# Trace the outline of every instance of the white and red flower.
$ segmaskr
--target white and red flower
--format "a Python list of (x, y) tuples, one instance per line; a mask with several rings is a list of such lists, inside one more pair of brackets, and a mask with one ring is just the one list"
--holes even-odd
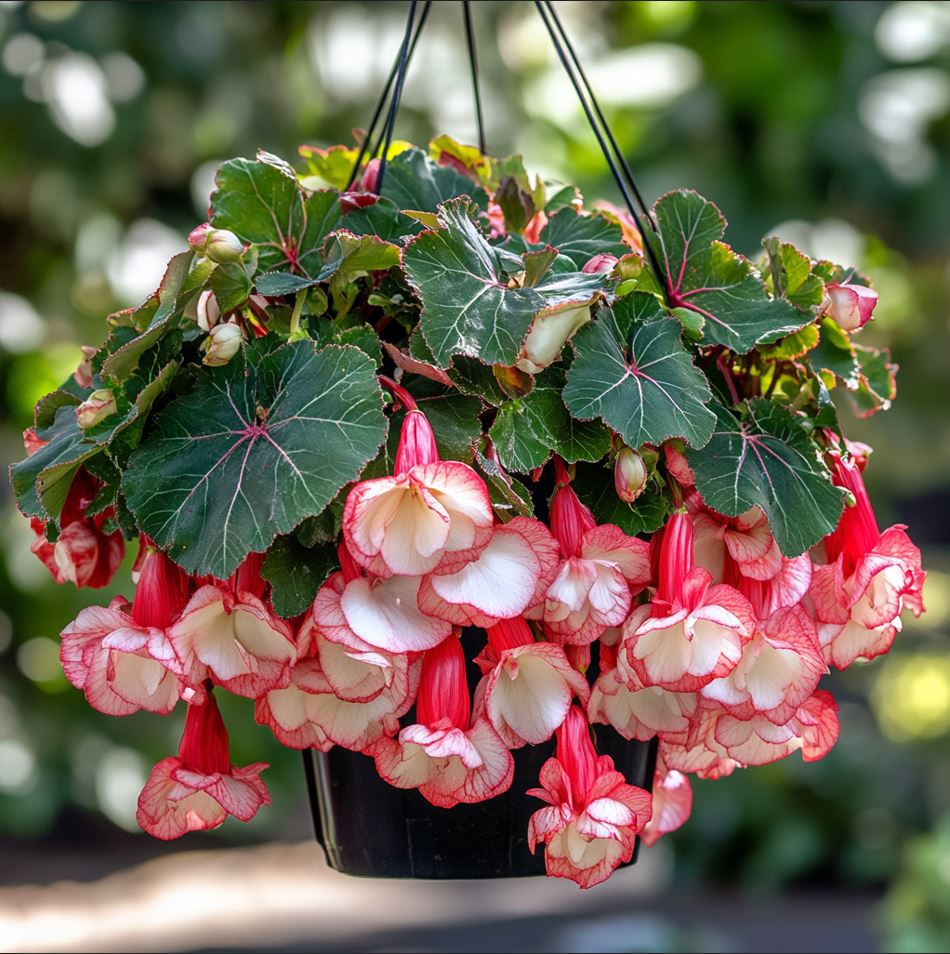
[(637, 674), (627, 666), (625, 655), (619, 655), (616, 667), (607, 669), (598, 678), (591, 693), (588, 715), (591, 722), (610, 724), (623, 738), (648, 741), (657, 735), (661, 737), (678, 737), (687, 731), (699, 699), (695, 692), (674, 692), (659, 686), (644, 686)]
[[(59, 517), (60, 531), (54, 544), (48, 541), (45, 534), (46, 522), (36, 517), (31, 518), (31, 527), (36, 537), (30, 549), (45, 565), (57, 583), (71, 582), (78, 587), (101, 588), (111, 581), (123, 558), (125, 549), (121, 532), (105, 533), (103, 529), (104, 523), (114, 515), (114, 508), (108, 507), (93, 516), (87, 516), (86, 512), (101, 488), (101, 482), (80, 468), (73, 479)], [(24, 442), (29, 455), (46, 444), (30, 429), (24, 435)]]
[(743, 647), (752, 637), (755, 625), (751, 604), (739, 591), (726, 584), (712, 585), (709, 572), (693, 565), (692, 524), (688, 514), (680, 512), (673, 515), (662, 532), (659, 562), (659, 586), (651, 602), (635, 609), (624, 626), (620, 652), (626, 655), (626, 663), (637, 676), (642, 686), (659, 686), (675, 692), (695, 692), (712, 681), (728, 675), (739, 663)]
[(260, 556), (253, 553), (227, 581), (217, 581), (201, 586), (190, 599), (179, 619), (167, 632), (181, 663), (184, 676), (191, 686), (198, 686), (209, 677), (235, 694), (254, 698), (271, 689), (287, 684), (296, 653), (293, 634), (287, 623), (278, 617), (262, 599), (264, 584), (259, 575)]
[(414, 701), (419, 678), (420, 664), (403, 657), (361, 652), (327, 641), (317, 630), (312, 618), (307, 616), (298, 635), (299, 659), (292, 668), (288, 685), (263, 693), (255, 703), (255, 718), (258, 723), (268, 725), (282, 744), (295, 749), (316, 748), (325, 752), (335, 745), (356, 751), (368, 751), (383, 735), (398, 730), (398, 719), (410, 709)]
[(500, 621), (519, 617), (528, 610), (541, 605), (559, 567), (559, 544), (541, 521), (517, 516), (509, 523), (496, 525), (490, 541), (477, 558), (454, 573), (436, 573), (424, 577), (419, 592), (419, 605), (423, 612), (459, 626), (491, 627)]
[[(716, 701), (736, 717), (746, 719), (760, 715), (777, 724), (784, 724), (812, 694), (827, 669), (814, 623), (801, 606), (780, 608), (767, 617), (759, 612), (754, 638), (744, 646), (739, 664), (729, 675), (712, 681), (702, 689), (703, 696)], [(753, 599), (753, 609), (759, 609)]]
[(694, 525), (694, 551), (696, 564), (708, 570), (715, 582), (732, 582), (726, 566), (731, 562), (740, 575), (759, 580), (770, 580), (782, 570), (783, 557), (771, 533), (767, 519), (760, 507), (755, 506), (734, 518), (725, 517), (698, 503), (698, 494), (692, 494), (690, 500)]
[(587, 889), (607, 879), (620, 864), (631, 859), (637, 837), (651, 817), (652, 801), (650, 794), (641, 788), (627, 784), (609, 756), (596, 756), (587, 721), (580, 707), (573, 707), (557, 733), (556, 756), (546, 761), (540, 772), (541, 787), (527, 792), (548, 804), (531, 815), (528, 834), (530, 847), (533, 853), (538, 844), (544, 844), (546, 871), (549, 876), (567, 878)]
[(514, 764), (507, 746), (485, 716), (477, 716), (473, 722), (465, 672), (465, 660), (459, 639), (454, 636), (423, 655), (420, 683), (416, 699), (416, 723), (403, 728), (395, 738), (383, 736), (375, 746), (374, 753), (378, 772), (383, 779), (398, 788), (415, 788), (434, 805), (450, 808), (459, 803), (481, 802), (505, 791), (511, 786)]
[(169, 714), (186, 690), (179, 660), (166, 634), (166, 629), (181, 611), (188, 599), (189, 578), (160, 551), (146, 547), (147, 552), (141, 569), (134, 599), (130, 607), (122, 597), (115, 597), (108, 607), (88, 607), (81, 610), (76, 620), (62, 631), (60, 657), (67, 677), (73, 685), (84, 691), (88, 701), (96, 710), (112, 715), (126, 715), (143, 709), (160, 714)]
[(555, 471), (558, 482), (551, 505), (550, 527), (560, 545), (564, 560), (555, 578), (546, 591), (544, 605), (527, 611), (528, 618), (543, 618), (545, 631), (551, 639), (569, 645), (588, 645), (602, 635), (606, 629), (620, 625), (628, 616), (633, 596), (646, 586), (651, 576), (648, 544), (609, 524), (598, 526), (591, 512), (578, 498), (569, 484), (564, 464), (556, 458)]
[(777, 724), (759, 713), (748, 719), (738, 718), (714, 703), (704, 703), (699, 709), (687, 735), (680, 740), (662, 740), (659, 748), (668, 767), (706, 779), (716, 779), (730, 774), (737, 767), (763, 765), (782, 759), (799, 750), (805, 762), (823, 758), (836, 742), (839, 731), (836, 703), (830, 693), (818, 689), (807, 699), (785, 723)]
[(212, 693), (208, 691), (202, 705), (189, 705), (178, 756), (162, 759), (153, 769), (138, 799), (137, 821), (145, 831), (161, 840), (171, 840), (192, 831), (214, 829), (231, 814), (242, 821), (250, 821), (262, 805), (270, 804), (270, 796), (259, 775), (268, 765), (259, 762), (242, 768), (230, 765), (228, 736)]
[(564, 721), (575, 696), (586, 706), (590, 692), (587, 680), (568, 660), (562, 647), (548, 642), (536, 642), (528, 625), (522, 617), (500, 622), (487, 630), (488, 644), (478, 660), (485, 674), (476, 697), (484, 700), (484, 709), (491, 723), (509, 748), (517, 748), (527, 744), (537, 744), (547, 741)]
[(900, 615), (906, 607), (917, 615), (923, 612), (922, 591), (925, 575), (921, 568), (920, 550), (908, 539), (903, 525), (895, 525), (880, 534), (857, 460), (844, 460), (837, 453), (833, 457), (833, 478), (836, 484), (847, 489), (854, 497), (854, 504), (846, 508), (835, 531), (824, 540), (824, 555), (829, 562), (815, 567), (810, 596), (827, 662), (843, 669), (858, 659), (870, 659), (888, 650), (902, 625)]
[(477, 558), (492, 538), (493, 514), (486, 484), (468, 465), (457, 461), (439, 461), (429, 423), (404, 391), (408, 411), (401, 435), (394, 476), (361, 481), (348, 494), (343, 517), (344, 540), (355, 561), (376, 576), (421, 576), (432, 572), (451, 573)]

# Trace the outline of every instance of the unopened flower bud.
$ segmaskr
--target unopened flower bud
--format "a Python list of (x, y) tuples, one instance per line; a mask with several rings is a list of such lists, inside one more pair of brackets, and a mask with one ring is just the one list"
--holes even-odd
[(206, 353), (203, 359), (204, 364), (211, 366), (220, 366), (228, 363), (239, 351), (244, 339), (243, 332), (238, 325), (230, 323), (216, 325), (210, 329), (208, 337), (205, 341), (203, 347)]
[(95, 390), (76, 410), (77, 422), (82, 429), (90, 429), (116, 412), (117, 408), (115, 397), (111, 389), (103, 389)]
[(210, 332), (211, 328), (218, 324), (220, 320), (220, 309), (216, 299), (212, 291), (206, 289), (199, 297), (197, 305), (197, 324), (203, 331)]
[(604, 273), (612, 271), (618, 261), (617, 257), (608, 253), (600, 253), (590, 258), (582, 268), (582, 272), (590, 274), (595, 273)]
[(630, 280), (639, 278), (643, 269), (643, 258), (642, 254), (636, 252), (627, 254), (620, 258), (616, 268), (616, 272), (621, 280)]
[(578, 307), (567, 307), (547, 315), (543, 315), (536, 319), (528, 335), (519, 358), (516, 364), (519, 369), (535, 375), (558, 359), (565, 344), (579, 328), (590, 321), (590, 307), (585, 305)]
[(647, 470), (642, 457), (638, 452), (628, 447), (623, 447), (616, 457), (614, 472), (615, 487), (618, 497), (626, 503), (633, 503), (644, 490), (647, 478)]
[(213, 229), (208, 235), (203, 254), (216, 263), (225, 263), (234, 262), (240, 259), (244, 251), (244, 245), (235, 234), (228, 230)]
[(825, 309), (830, 316), (844, 331), (851, 332), (859, 329), (870, 320), (878, 300), (878, 294), (870, 288), (856, 284), (843, 283), (826, 285)]

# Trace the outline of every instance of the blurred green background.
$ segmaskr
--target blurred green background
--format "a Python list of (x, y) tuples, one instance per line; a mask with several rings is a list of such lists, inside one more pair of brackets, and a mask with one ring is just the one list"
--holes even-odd
[[(824, 762), (806, 767), (796, 760), (697, 785), (694, 819), (661, 850), (673, 854), (672, 882), (690, 890), (722, 886), (766, 894), (804, 887), (882, 895), (875, 931), (885, 949), (935, 951), (950, 947), (950, 446), (947, 412), (950, 226), (950, 4), (943, 2), (666, 2), (558, 3), (616, 133), (650, 200), (672, 187), (693, 187), (720, 205), (731, 222), (728, 240), (753, 255), (761, 237), (777, 230), (811, 254), (857, 265), (872, 276), (882, 299), (866, 338), (889, 343), (901, 369), (896, 407), (848, 430), (876, 447), (867, 479), (883, 525), (905, 521), (925, 552), (927, 616), (909, 623), (889, 656), (831, 680), (841, 704), (842, 741)], [(101, 341), (105, 314), (144, 299), (191, 227), (203, 220), (216, 163), (261, 147), (294, 160), (298, 145), (344, 142), (367, 120), (402, 34), (406, 4), (349, 2), (4, 2), (0, 6), (0, 442), (5, 462), (18, 459), (34, 401), (76, 367), (79, 344)], [(135, 798), (153, 760), (174, 751), (181, 728), (179, 716), (110, 719), (92, 711), (59, 671), (57, 633), (84, 605), (130, 588), (127, 565), (103, 594), (55, 587), (28, 548), (32, 536), (2, 485), (0, 580), (0, 851), (54, 850), (63, 843), (92, 852), (146, 841), (133, 835)], [(579, 184), (588, 198), (619, 198), (530, 2), (474, 3), (489, 149), (524, 153), (529, 168)], [(421, 142), (440, 132), (474, 141), (473, 109), (457, 3), (435, 4), (406, 86), (396, 135)], [(249, 826), (227, 825), (203, 844), (307, 834), (298, 754), (280, 749), (238, 699), (226, 711), (237, 762), (267, 759), (274, 804)]]

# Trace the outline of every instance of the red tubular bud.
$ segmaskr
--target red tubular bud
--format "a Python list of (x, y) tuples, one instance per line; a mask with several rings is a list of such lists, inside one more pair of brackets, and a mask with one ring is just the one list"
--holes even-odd
[(561, 727), (556, 732), (556, 757), (570, 780), (572, 800), (575, 808), (583, 808), (586, 804), (587, 795), (597, 775), (597, 757), (591, 737), (589, 724), (586, 716), (580, 707), (573, 705)]
[(511, 619), (502, 620), (487, 629), (487, 634), (489, 643), (499, 657), (507, 650), (514, 649), (524, 645), (530, 645), (534, 640), (532, 632), (524, 618), (519, 616)]
[(132, 617), (138, 625), (162, 628), (168, 627), (186, 605), (189, 596), (190, 582), (188, 575), (162, 552), (156, 549), (148, 549), (140, 568), (131, 613)]
[(442, 719), (447, 719), (456, 728), (467, 730), (470, 724), (471, 704), (468, 689), (465, 660), (460, 640), (456, 635), (451, 635), (436, 647), (425, 652), (423, 656), (419, 687), (416, 701), (417, 723), (424, 725), (433, 725)]
[(662, 532), (659, 555), (657, 601), (673, 605), (680, 591), (682, 582), (694, 567), (693, 546), (693, 527), (691, 517), (685, 512), (677, 512), (670, 517)]
[(229, 742), (226, 728), (209, 685), (204, 705), (189, 705), (187, 710), (184, 731), (179, 749), (179, 755), (186, 767), (201, 774), (210, 775), (217, 773), (225, 774), (230, 771)]
[(403, 423), (395, 463), (395, 475), (404, 474), (414, 466), (423, 466), (440, 460), (433, 430), (424, 414), (416, 408), (408, 412)]
[(558, 541), (565, 557), (571, 557), (579, 554), (581, 541), (585, 533), (596, 526), (596, 521), (591, 512), (579, 499), (569, 484), (563, 483), (555, 490), (550, 509), (550, 529)]

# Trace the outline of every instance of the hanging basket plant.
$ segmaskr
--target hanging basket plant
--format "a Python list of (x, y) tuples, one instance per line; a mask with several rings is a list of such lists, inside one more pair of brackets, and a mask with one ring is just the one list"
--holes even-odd
[(539, 6), (602, 143), (628, 208), (588, 206), (576, 189), (531, 176), (519, 157), (499, 159), (443, 136), (422, 150), (391, 138), (414, 31), (411, 13), (379, 147), (304, 148), (301, 170), (267, 153), (221, 165), (207, 223), (195, 229), (147, 302), (109, 317), (107, 338), (60, 388), (41, 399), (11, 480), (37, 535), (33, 549), (59, 582), (101, 588), (116, 573), (126, 541), (138, 545), (134, 597), (84, 609), (61, 635), (65, 674), (97, 710), (120, 717), (141, 710), (185, 719), (180, 751), (156, 764), (137, 804), (141, 827), (164, 840), (254, 814), (269, 800), (260, 765), (233, 766), (215, 697), (227, 691), (254, 701), (254, 718), (287, 747), (303, 750), (319, 834), (334, 865), (352, 873), (449, 877), (547, 872), (591, 887), (690, 815), (689, 774), (712, 779), (800, 752), (806, 761), (824, 757), (838, 737), (837, 705), (820, 683), (827, 672), (888, 651), (906, 609), (922, 612), (920, 554), (899, 526), (880, 532), (862, 480), (870, 449), (844, 438), (831, 392), (842, 391), (863, 417), (891, 404), (896, 370), (888, 354), (859, 343), (878, 298), (866, 277), (769, 237), (753, 261), (725, 244), (726, 221), (714, 204), (691, 190), (671, 191), (648, 210), (582, 87), (586, 82), (548, 4)]

